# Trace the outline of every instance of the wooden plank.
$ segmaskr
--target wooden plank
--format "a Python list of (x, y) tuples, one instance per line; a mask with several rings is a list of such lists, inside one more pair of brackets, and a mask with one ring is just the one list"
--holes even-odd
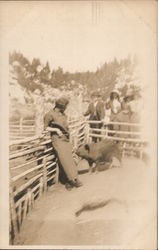
[(54, 169), (52, 170), (48, 172), (47, 171), (47, 176), (54, 172), (56, 172), (56, 169)]
[(136, 135), (140, 135), (143, 133), (140, 132), (126, 131), (110, 130), (108, 129), (102, 129), (90, 128), (90, 131), (96, 131), (110, 133), (123, 134)]
[(78, 139), (79, 138), (85, 135), (85, 131), (77, 135)]
[(79, 137), (80, 141), (81, 140), (85, 138), (84, 134), (82, 137)]
[(41, 196), (43, 191), (44, 184), (43, 181), (43, 177), (41, 177), (40, 180), (40, 189), (39, 196)]
[(40, 189), (40, 183), (38, 183), (35, 187), (31, 189), (31, 193), (35, 192), (39, 187)]
[(47, 174), (46, 161), (47, 163), (46, 156), (43, 160), (43, 179), (44, 191), (48, 190), (47, 189)]
[(31, 209), (31, 201), (32, 191), (30, 187), (27, 192), (28, 206), (28, 211), (32, 210)]
[(14, 196), (13, 192), (12, 183), (11, 176), (10, 178), (9, 193), (10, 198), (9, 196), (10, 210), (10, 216), (12, 221), (14, 234), (15, 236), (15, 238), (18, 232), (17, 223), (16, 208), (14, 200)]
[(26, 198), (26, 193), (25, 195), (21, 197), (17, 202), (16, 200), (15, 207), (17, 208), (18, 207), (20, 203), (24, 202)]
[(25, 151), (16, 153), (9, 156), (9, 158), (10, 160), (16, 158), (27, 155), (28, 154), (35, 153), (33, 152), (41, 151), (45, 149), (45, 147), (41, 146), (36, 147), (31, 149), (29, 149)]
[(45, 145), (50, 143), (51, 142), (53, 141), (50, 139), (49, 139), (45, 141), (40, 143), (40, 145)]
[[(19, 128), (20, 131), (20, 125), (17, 125), (9, 124), (9, 128)], [(35, 125), (23, 125), (22, 128), (35, 128)]]
[(19, 140), (12, 141), (9, 145), (9, 146), (18, 144), (22, 144), (27, 142), (31, 142), (37, 140), (39, 140), (39, 136), (34, 136), (30, 138), (26, 138)]
[(53, 150), (53, 147), (47, 149), (43, 152), (45, 153), (49, 152)]
[(19, 228), (20, 230), (22, 219), (22, 203), (20, 203), (18, 207), (18, 218)]
[[(106, 125), (121, 125), (136, 126), (140, 127), (143, 125), (138, 123), (134, 123), (120, 122), (110, 122), (105, 124)], [(99, 124), (103, 123), (104, 125), (104, 122), (103, 121), (99, 121), (87, 120), (89, 121), (85, 121), (89, 124)]]
[(85, 126), (85, 122), (80, 122), (78, 123), (73, 125), (69, 125), (69, 127), (70, 129), (79, 127), (80, 126), (84, 124)]
[[(147, 142), (145, 140), (135, 139), (122, 138), (118, 137), (110, 136), (106, 136), (107, 139), (118, 140), (119, 141), (134, 142), (142, 142), (140, 143)], [(105, 138), (105, 135), (102, 135), (90, 133), (89, 136), (92, 137)]]
[(47, 170), (55, 165), (56, 165), (56, 161), (54, 162), (48, 166), (47, 165)]
[(28, 197), (28, 194), (26, 194), (25, 197), (24, 205), (23, 214), (23, 220), (25, 220), (27, 213)]
[(26, 183), (22, 185), (15, 191), (14, 192), (14, 196), (15, 196), (19, 193), (21, 192), (29, 186), (34, 182), (38, 180), (43, 174), (41, 173), (36, 176), (32, 178)]
[(47, 157), (47, 161), (53, 160), (56, 156), (53, 154), (46, 156)]
[(41, 157), (35, 159), (27, 162), (23, 164), (19, 165), (15, 167), (12, 167), (9, 169), (13, 170), (21, 168), (31, 164), (38, 161), (43, 159), (45, 156), (41, 156)]
[(56, 174), (53, 175), (47, 179), (47, 182), (55, 178)]
[(44, 166), (42, 165), (44, 164), (41, 164), (37, 166), (27, 170), (28, 171), (25, 171), (22, 173), (16, 176), (12, 177), (12, 181), (15, 181), (19, 179), (27, 174), (32, 172)]

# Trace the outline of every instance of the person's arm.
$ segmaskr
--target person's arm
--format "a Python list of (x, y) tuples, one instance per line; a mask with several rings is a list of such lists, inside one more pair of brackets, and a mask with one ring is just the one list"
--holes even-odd
[(55, 132), (59, 135), (57, 136), (62, 136), (62, 132), (59, 130), (61, 129), (55, 128), (50, 127), (50, 123), (54, 121), (53, 114), (49, 112), (45, 115), (44, 120), (44, 129), (45, 133), (50, 132)]
[(62, 131), (61, 133), (60, 129), (56, 128), (52, 128), (48, 126), (46, 129), (46, 131), (51, 132), (56, 132), (60, 138), (61, 135), (62, 137)]

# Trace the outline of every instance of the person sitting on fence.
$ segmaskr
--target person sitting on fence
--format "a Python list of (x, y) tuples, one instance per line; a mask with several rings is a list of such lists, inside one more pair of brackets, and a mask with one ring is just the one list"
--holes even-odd
[(64, 175), (64, 180), (65, 186), (68, 190), (74, 187), (79, 187), (83, 184), (79, 181), (78, 176), (77, 167), (74, 162), (72, 156), (72, 146), (69, 141), (69, 133), (68, 129), (67, 118), (64, 112), (69, 102), (66, 98), (62, 97), (55, 102), (55, 107), (46, 114), (44, 118), (44, 125), (45, 129), (51, 132), (51, 136), (53, 147), (55, 150), (58, 160), (59, 167), (59, 171), (60, 175), (59, 176), (61, 181), (63, 181), (63, 173)]
[[(92, 93), (91, 98), (92, 100), (89, 105), (87, 110), (84, 114), (84, 116), (88, 116), (89, 114), (89, 120), (92, 121), (101, 121), (104, 117), (105, 115), (104, 104), (100, 97), (101, 97), (99, 93)], [(103, 124), (102, 123), (98, 124), (94, 123), (90, 123), (90, 128), (99, 129), (101, 128)], [(93, 142), (97, 142), (97, 137), (93, 136), (92, 139)], [(101, 133), (97, 131), (93, 131), (91, 132), (96, 134)]]

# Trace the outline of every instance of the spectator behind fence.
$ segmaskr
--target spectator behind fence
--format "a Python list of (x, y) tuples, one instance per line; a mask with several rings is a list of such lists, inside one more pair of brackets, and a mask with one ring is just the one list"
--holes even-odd
[[(125, 96), (121, 106), (122, 106), (122, 110), (119, 112), (115, 118), (115, 122), (122, 123), (130, 123), (130, 121), (131, 111), (127, 100), (129, 99), (125, 98), (128, 96)], [(118, 124), (117, 126), (117, 124), (113, 126), (113, 129), (116, 131), (130, 131), (130, 126), (121, 124), (121, 125)], [(117, 137), (122, 137), (126, 138), (130, 136), (127, 134), (116, 134)]]
[(62, 173), (61, 177), (63, 177), (63, 173), (64, 175), (64, 182), (67, 189), (70, 189), (74, 187), (80, 187), (82, 184), (78, 179), (77, 167), (74, 162), (72, 156), (72, 146), (69, 141), (69, 133), (68, 129), (67, 118), (64, 112), (69, 102), (66, 98), (61, 98), (56, 101), (54, 109), (51, 110), (45, 115), (44, 120), (44, 128), (51, 132), (51, 136), (53, 147), (55, 150), (58, 160), (60, 173)]
[[(85, 111), (84, 116), (88, 116), (89, 114), (89, 120), (92, 121), (102, 121), (105, 115), (104, 102), (102, 101), (101, 94), (99, 93), (93, 93), (91, 96), (91, 101), (88, 107), (86, 113)], [(90, 123), (90, 128), (94, 128), (99, 129), (101, 128), (103, 124), (101, 123), (96, 124), (94, 123)], [(97, 142), (97, 137), (92, 137), (92, 141), (95, 142)], [(96, 131), (94, 132), (92, 133), (99, 134), (101, 133)]]
[[(131, 110), (130, 122), (133, 123), (139, 124), (140, 122), (140, 115), (142, 107), (141, 102), (141, 97), (139, 93), (137, 92), (138, 93), (133, 93), (133, 95), (131, 101), (129, 102), (130, 112)], [(140, 127), (138, 126), (131, 126), (131, 132), (140, 132)], [(140, 136), (137, 134), (133, 135), (132, 134), (132, 138), (137, 138)]]
[[(107, 101), (105, 107), (106, 107), (106, 111), (105, 112), (106, 116), (104, 120), (104, 122), (108, 123), (109, 122), (113, 122), (117, 121), (117, 117), (119, 113), (121, 110), (120, 94), (118, 90), (116, 89), (115, 89), (110, 93), (110, 97)], [(114, 125), (110, 124), (109, 126), (108, 124), (108, 128), (111, 130), (115, 129), (114, 128)], [(111, 136), (114, 134), (112, 133), (108, 134)]]

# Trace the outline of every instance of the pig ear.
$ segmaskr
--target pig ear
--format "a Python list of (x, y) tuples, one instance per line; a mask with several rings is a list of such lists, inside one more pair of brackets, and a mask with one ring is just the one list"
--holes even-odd
[(88, 144), (84, 144), (86, 145), (84, 146), (87, 151), (89, 152), (90, 150), (90, 148)]

